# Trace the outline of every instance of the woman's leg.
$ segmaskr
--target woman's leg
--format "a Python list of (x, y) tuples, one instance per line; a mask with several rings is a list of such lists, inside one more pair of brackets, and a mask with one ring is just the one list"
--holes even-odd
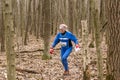
[(61, 55), (62, 64), (63, 64), (65, 71), (66, 71), (70, 70), (68, 68), (68, 63), (67, 59), (70, 54), (72, 51), (72, 47), (68, 48), (66, 51), (62, 51), (65, 53)]

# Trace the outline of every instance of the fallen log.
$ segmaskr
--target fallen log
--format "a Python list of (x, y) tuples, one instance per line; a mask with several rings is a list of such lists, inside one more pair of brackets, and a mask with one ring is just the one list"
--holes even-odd
[[(17, 53), (29, 53), (41, 51), (42, 51), (43, 53), (44, 49), (37, 49), (39, 50), (28, 51), (24, 51), (14, 52)], [(60, 50), (60, 48), (55, 48), (57, 49), (53, 49), (56, 50)]]
[(40, 74), (40, 72), (33, 70), (26, 69), (16, 68), (16, 71), (18, 71), (22, 73), (24, 72), (36, 74)]
[(15, 52), (18, 53), (30, 53), (40, 51), (44, 51), (44, 49), (39, 49), (37, 50), (29, 51), (25, 51)]

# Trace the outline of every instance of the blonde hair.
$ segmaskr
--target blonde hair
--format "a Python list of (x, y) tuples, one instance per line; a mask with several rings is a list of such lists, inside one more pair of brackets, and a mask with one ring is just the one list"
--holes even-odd
[(67, 27), (69, 27), (65, 24), (60, 24), (59, 27), (59, 29), (67, 30)]

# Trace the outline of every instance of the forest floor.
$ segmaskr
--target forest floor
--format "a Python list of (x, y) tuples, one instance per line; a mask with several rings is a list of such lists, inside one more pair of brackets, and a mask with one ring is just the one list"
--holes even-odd
[[(73, 49), (73, 51), (70, 55), (68, 59), (69, 65), (70, 75), (64, 76), (63, 75), (63, 71), (64, 73), (63, 67), (61, 63), (60, 56), (60, 50), (55, 50), (55, 52), (52, 56), (51, 54), (52, 58), (53, 59), (47, 60), (42, 60), (43, 51), (39, 51), (39, 49), (43, 49), (43, 41), (39, 39), (40, 40), (36, 40), (36, 38), (32, 36), (29, 38), (28, 45), (24, 46), (19, 43), (19, 48), (15, 48), (16, 56), (16, 76), (17, 80), (83, 80), (83, 56), (82, 51), (79, 52), (75, 52)], [(89, 80), (98, 80), (97, 77), (98, 72), (97, 67), (97, 62), (96, 49), (94, 48), (89, 48), (88, 55), (88, 60), (87, 62), (89, 63), (88, 68), (88, 74), (89, 74), (91, 79)], [(7, 76), (6, 63), (7, 65), (6, 57), (5, 53), (0, 53), (0, 80), (7, 80)], [(106, 60), (107, 48), (105, 44), (105, 39), (104, 41), (103, 39), (101, 48), (104, 65), (103, 64), (104, 71), (104, 75), (106, 72)], [(80, 46), (81, 44), (81, 40), (79, 40), (80, 42)], [(59, 47), (59, 45), (55, 47)], [(52, 38), (51, 43), (53, 40)], [(20, 40), (21, 41), (19, 38), (18, 41)], [(82, 48), (80, 49), (82, 50)]]

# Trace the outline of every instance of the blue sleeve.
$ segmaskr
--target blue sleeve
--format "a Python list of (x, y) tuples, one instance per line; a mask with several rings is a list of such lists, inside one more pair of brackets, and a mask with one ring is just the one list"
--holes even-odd
[(59, 34), (57, 34), (52, 44), (53, 49), (57, 44), (58, 44), (60, 40), (59, 39)]
[(75, 35), (74, 36), (71, 32), (70, 37), (70, 39), (76, 44), (78, 44), (78, 40)]

